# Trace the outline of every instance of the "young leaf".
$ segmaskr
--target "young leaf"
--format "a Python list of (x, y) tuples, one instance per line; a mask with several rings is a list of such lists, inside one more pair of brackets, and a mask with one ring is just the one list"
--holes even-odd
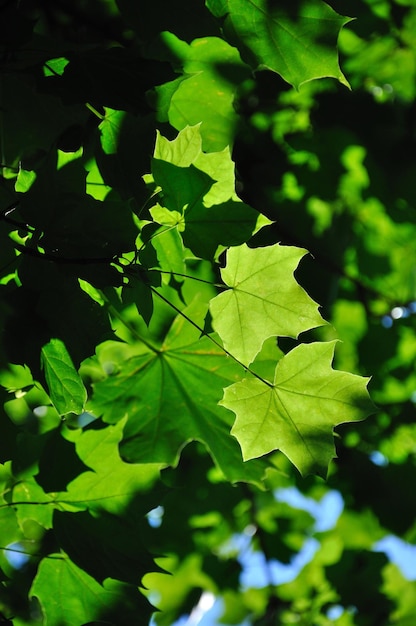
[(228, 5), (230, 22), (233, 29), (255, 57), (260, 68), (268, 68), (278, 73), (288, 82), (297, 88), (303, 83), (317, 78), (334, 77), (344, 84), (349, 85), (339, 67), (336, 47), (338, 32), (350, 19), (338, 14), (324, 2), (320, 0), (307, 0), (301, 3), (294, 3), (294, 7), (277, 2), (273, 3), (266, 0), (229, 0)]
[(204, 197), (205, 202), (208, 206), (226, 201), (235, 195), (235, 166), (232, 160), (229, 147), (217, 152), (202, 152), (201, 124), (193, 126), (187, 126), (179, 132), (176, 138), (170, 141), (158, 132), (153, 158), (170, 163), (179, 167), (186, 168), (192, 165), (206, 174), (212, 179), (213, 184)]
[(237, 417), (232, 432), (242, 447), (244, 459), (252, 459), (278, 449), (285, 454), (303, 475), (314, 473), (325, 477), (330, 460), (336, 455), (333, 440), (333, 429), (337, 424), (362, 420), (373, 411), (374, 407), (369, 397), (366, 387), (368, 379), (348, 373), (332, 370), (331, 365), (336, 342), (303, 344), (291, 351), (277, 363), (273, 385), (268, 385), (257, 379), (246, 379), (226, 388), (221, 404), (235, 413)]
[(87, 393), (82, 380), (74, 366), (71, 358), (63, 341), (54, 337), (47, 344), (42, 347), (42, 362), (51, 400), (60, 415), (71, 413), (81, 414), (87, 397)]
[(297, 337), (299, 333), (317, 326), (324, 324), (317, 305), (306, 293), (295, 280), (293, 274), (300, 260), (305, 254), (305, 250), (296, 247), (282, 246), (278, 244), (264, 248), (252, 249), (245, 244), (227, 251), (227, 266), (220, 271), (224, 282), (231, 288), (211, 300), (210, 307), (213, 320), (213, 326), (220, 336), (226, 349), (245, 365), (249, 365), (260, 351), (264, 341), (271, 336), (284, 336)]

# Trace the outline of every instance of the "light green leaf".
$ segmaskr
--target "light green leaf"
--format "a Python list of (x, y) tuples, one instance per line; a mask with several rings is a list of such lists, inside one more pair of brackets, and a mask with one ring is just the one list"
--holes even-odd
[(336, 456), (333, 440), (333, 429), (337, 424), (362, 420), (373, 411), (374, 407), (366, 389), (368, 379), (348, 373), (333, 370), (331, 366), (336, 342), (303, 344), (291, 351), (277, 363), (273, 384), (267, 384), (258, 379), (246, 379), (226, 388), (221, 404), (235, 413), (237, 417), (232, 432), (242, 447), (244, 459), (252, 459), (276, 450), (283, 452), (303, 475), (313, 473), (326, 477), (329, 461)]
[(155, 249), (160, 266), (163, 272), (168, 272), (167, 276), (162, 274), (162, 281), (165, 277), (165, 282), (169, 282), (171, 272), (175, 275), (177, 281), (181, 281), (181, 274), (185, 273), (184, 251), (182, 239), (176, 227), (162, 228), (152, 237), (152, 244)]
[(38, 571), (31, 588), (30, 595), (38, 598), (45, 617), (44, 626), (71, 626), (90, 623), (110, 623), (122, 626), (129, 626), (136, 622), (147, 623), (151, 613), (151, 606), (140, 592), (132, 585), (108, 579), (101, 585), (84, 571), (78, 567), (64, 554), (53, 554), (41, 561)]
[(212, 181), (212, 186), (204, 196), (204, 200), (207, 205), (217, 204), (226, 201), (235, 196), (235, 165), (231, 158), (229, 146), (220, 151), (214, 152), (203, 152), (202, 147), (201, 124), (193, 126), (187, 126), (179, 132), (176, 138), (170, 141), (158, 132), (155, 148), (154, 158), (171, 163), (179, 167), (186, 168), (192, 165), (209, 176)]
[(15, 184), (15, 191), (21, 193), (27, 192), (36, 180), (36, 172), (20, 169), (17, 176)]
[(270, 2), (266, 0), (228, 0), (229, 19), (231, 27), (256, 59), (257, 67), (270, 69), (276, 72), (296, 88), (308, 81), (325, 77), (337, 78), (342, 84), (349, 85), (339, 67), (336, 45), (339, 31), (351, 19), (339, 15), (322, 0), (305, 0), (290, 7), (279, 2)]
[(179, 167), (165, 161), (154, 159), (152, 161), (152, 174), (157, 185), (161, 187), (162, 191), (162, 195), (160, 201), (165, 207), (176, 212), (182, 213), (187, 208), (191, 208), (195, 203), (199, 203), (203, 199), (210, 189), (214, 181), (208, 176), (200, 170), (191, 165), (188, 167)]
[(60, 415), (71, 413), (82, 414), (87, 396), (87, 393), (82, 380), (74, 366), (71, 358), (63, 341), (54, 337), (46, 345), (42, 347), (42, 363), (52, 402)]
[(325, 323), (318, 311), (318, 306), (295, 280), (293, 273), (306, 251), (295, 247), (277, 245), (261, 248), (251, 249), (244, 244), (228, 250), (226, 267), (221, 270), (222, 279), (230, 289), (212, 299), (210, 305), (214, 328), (221, 338), (226, 349), (245, 365), (249, 365), (260, 351), (264, 341), (271, 336), (285, 336), (296, 337), (302, 332)]
[(179, 213), (183, 215), (181, 230), (185, 227), (182, 236), (185, 244), (194, 254), (203, 258), (212, 258), (219, 245), (228, 246), (237, 245), (248, 239), (256, 227), (258, 213), (238, 199), (234, 190), (234, 166), (228, 150), (206, 154), (202, 152), (199, 126), (183, 130), (171, 143), (159, 135), (152, 164), (153, 181), (161, 188), (160, 202), (175, 214)]
[(23, 530), (26, 520), (34, 520), (46, 529), (52, 528), (52, 517), (55, 504), (53, 495), (46, 494), (33, 478), (21, 480), (13, 487), (13, 501), (20, 503), (15, 508), (18, 521)]
[(3, 550), (8, 546), (18, 541), (22, 541), (23, 536), (17, 522), (16, 511), (12, 507), (2, 503), (0, 510), (0, 549), (0, 575), (1, 576), (3, 570), (8, 571), (10, 566), (7, 558), (8, 554), (7, 550)]
[(171, 82), (157, 89), (164, 107), (166, 100), (170, 97), (168, 116), (170, 124), (179, 131), (188, 125), (203, 123), (201, 127), (204, 149), (209, 150), (222, 150), (233, 143), (236, 125), (238, 120), (233, 104), (235, 93), (238, 85), (246, 78), (250, 76), (249, 69), (241, 60), (238, 50), (223, 40), (215, 37), (208, 37), (195, 40), (188, 46), (171, 33), (163, 33), (164, 44), (172, 50), (175, 60), (181, 59), (184, 74), (189, 78), (179, 83), (173, 95)]

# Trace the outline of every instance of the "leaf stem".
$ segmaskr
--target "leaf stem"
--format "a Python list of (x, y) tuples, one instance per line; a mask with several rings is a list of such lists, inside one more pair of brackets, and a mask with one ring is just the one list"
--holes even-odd
[(156, 289), (149, 285), (150, 290), (170, 306), (180, 315), (185, 319), (192, 325), (201, 332), (202, 335), (206, 337), (239, 365), (247, 372), (255, 377), (269, 387), (272, 388), (274, 387), (272, 383), (263, 378), (239, 360), (222, 345), (188, 316), (160, 293)]
[(101, 114), (94, 106), (87, 102), (85, 104), (86, 108), (90, 110), (96, 117), (102, 121), (106, 120), (105, 119), (105, 115)]
[(8, 547), (0, 546), (0, 550), (16, 553), (24, 555), (31, 557), (46, 558), (62, 560), (66, 557), (63, 555), (53, 555), (47, 554), (43, 555), (38, 553), (34, 553), (28, 552), (24, 550), (20, 550), (13, 548)]
[(155, 353), (159, 353), (161, 351), (153, 345), (146, 339), (131, 325), (124, 319), (120, 313), (103, 292), (102, 290), (98, 290), (103, 300), (106, 304), (109, 312), (123, 324), (124, 326), (137, 340), (141, 342), (152, 351)]
[(191, 279), (220, 289), (228, 289), (225, 285), (217, 283), (212, 282), (198, 277), (176, 272), (165, 270), (155, 270), (151, 269), (153, 270), (148, 270), (150, 274), (150, 272), (157, 272), (161, 274), (170, 274), (174, 276), (179, 276), (185, 278)]

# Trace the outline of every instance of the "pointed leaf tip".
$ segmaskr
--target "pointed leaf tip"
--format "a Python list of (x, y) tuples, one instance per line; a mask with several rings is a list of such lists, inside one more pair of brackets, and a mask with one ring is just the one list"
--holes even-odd
[(336, 13), (328, 4), (319, 0), (304, 0), (291, 7), (289, 3), (285, 8), (284, 3), (262, 0), (228, 0), (228, 20), (232, 30), (241, 40), (247, 51), (248, 61), (257, 68), (272, 70), (297, 89), (304, 83), (321, 78), (334, 78), (349, 86), (339, 66), (338, 55), (336, 45), (340, 29), (352, 19)]
[(318, 306), (296, 281), (293, 274), (301, 259), (307, 252), (303, 249), (278, 244), (263, 248), (251, 249), (244, 244), (230, 249), (227, 254), (227, 265), (221, 272), (223, 280), (230, 289), (212, 299), (210, 305), (214, 329), (220, 336), (226, 349), (245, 365), (249, 365), (260, 351), (265, 340), (272, 336), (283, 336), (296, 337), (302, 332), (326, 323), (318, 312)]
[(342, 371), (333, 370), (331, 366), (336, 342), (303, 344), (291, 351), (277, 363), (273, 387), (268, 386), (258, 379), (246, 379), (225, 389), (221, 404), (236, 414), (236, 420), (231, 432), (239, 440), (245, 460), (255, 458), (276, 450), (282, 451), (303, 475), (315, 473), (325, 478), (329, 463), (336, 455), (333, 440), (333, 429), (337, 424), (364, 420), (375, 409), (367, 390), (368, 379)]

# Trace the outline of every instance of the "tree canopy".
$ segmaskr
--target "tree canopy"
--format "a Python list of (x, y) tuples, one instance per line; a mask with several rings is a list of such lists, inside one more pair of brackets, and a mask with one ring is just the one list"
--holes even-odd
[[(206, 593), (221, 601), (221, 623), (263, 625), (413, 626), (416, 613), (416, 586), (376, 545), (390, 535), (415, 544), (416, 356), (415, 194), (416, 8), (413, 0), (183, 0), (3, 1), (0, 7), (0, 312), (2, 328), (0, 358), (1, 427), (0, 448), (0, 623), (28, 626), (146, 625), (169, 626), (195, 608)], [(289, 486), (314, 503), (337, 491), (344, 507), (333, 527), (320, 530), (311, 514), (278, 497)], [(272, 573), (275, 561), (288, 565), (312, 537), (316, 553), (292, 580), (278, 585)], [(262, 583), (243, 584), (240, 541), (263, 559)]]

